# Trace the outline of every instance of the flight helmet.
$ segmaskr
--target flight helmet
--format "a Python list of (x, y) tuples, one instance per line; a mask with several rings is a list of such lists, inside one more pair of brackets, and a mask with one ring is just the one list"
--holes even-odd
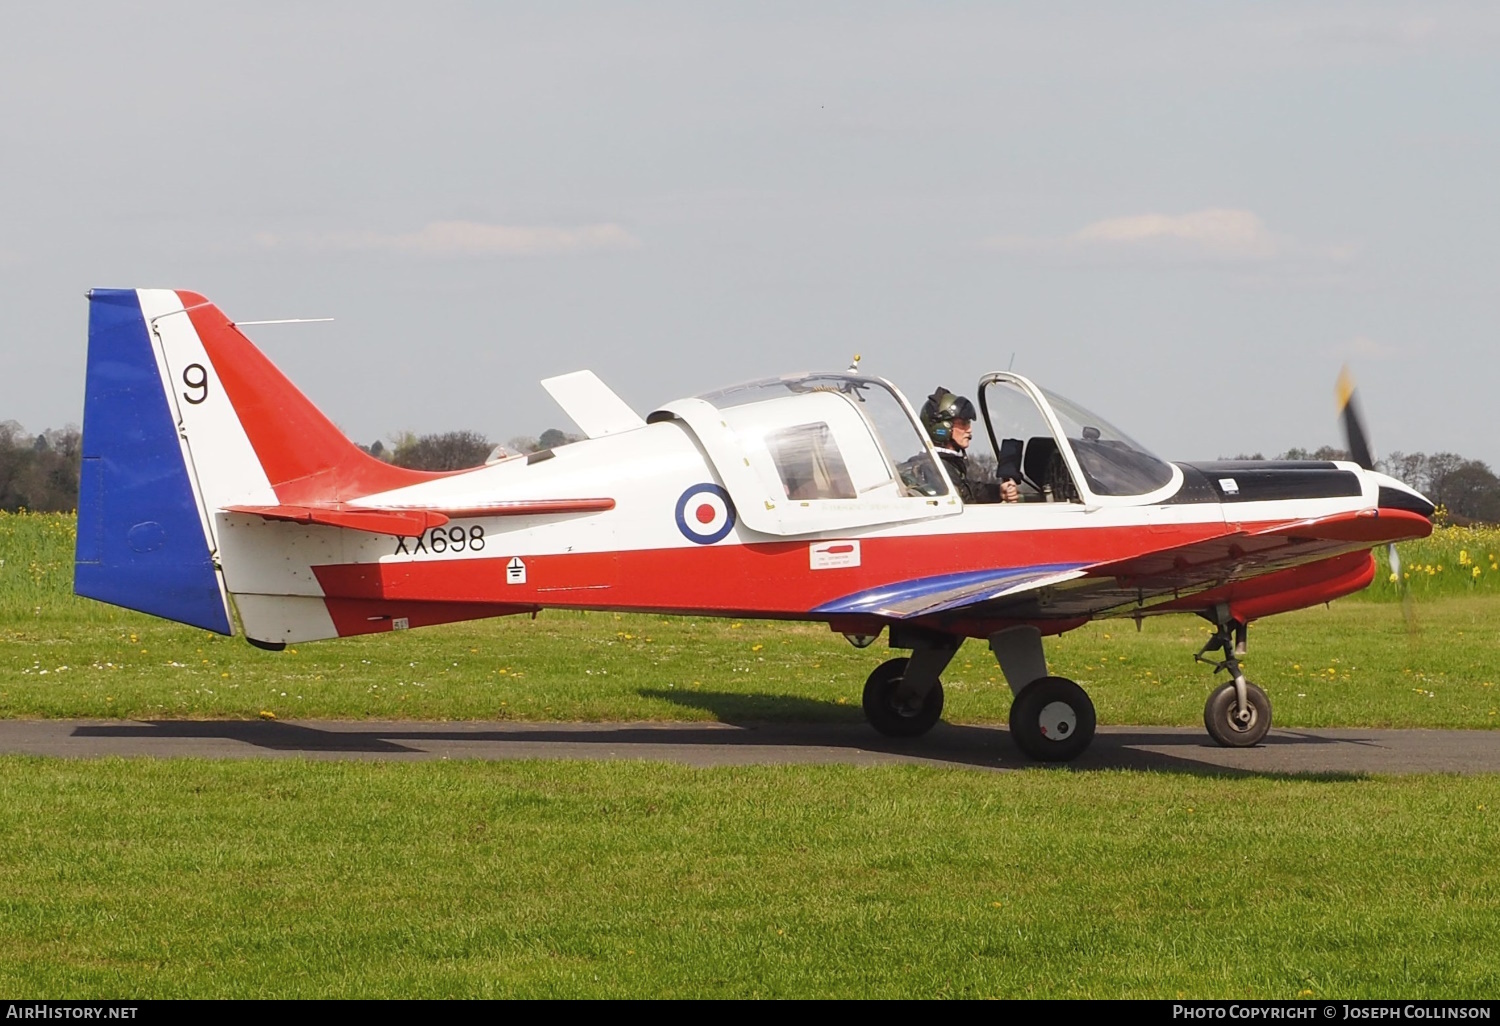
[(924, 427), (935, 444), (944, 447), (951, 446), (953, 421), (966, 420), (972, 422), (976, 419), (975, 409), (971, 401), (939, 386), (926, 401), (921, 409), (919, 416)]

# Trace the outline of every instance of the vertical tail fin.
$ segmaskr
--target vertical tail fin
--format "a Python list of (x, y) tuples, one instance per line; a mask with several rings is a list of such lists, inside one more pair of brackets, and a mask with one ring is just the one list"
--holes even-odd
[(350, 442), (213, 304), (194, 292), (171, 293), (185, 317), (158, 316), (158, 331), (171, 369), (181, 376), (196, 362), (204, 366), (203, 386), (186, 401), (200, 407), (208, 405), (217, 387), (248, 440), (264, 477), (282, 504), (309, 504), (335, 502), (409, 485), (441, 475), (398, 468), (371, 456)]
[[(222, 511), (228, 506), (329, 505), (442, 476), (390, 466), (353, 445), (212, 303), (192, 291), (99, 289), (90, 292), (90, 323), (75, 589), (79, 594), (228, 634), (232, 632), (228, 594), (296, 595), (321, 607), (321, 592), (235, 583), (243, 575), (225, 564)], [(247, 618), (243, 624), (250, 637), (262, 636)]]

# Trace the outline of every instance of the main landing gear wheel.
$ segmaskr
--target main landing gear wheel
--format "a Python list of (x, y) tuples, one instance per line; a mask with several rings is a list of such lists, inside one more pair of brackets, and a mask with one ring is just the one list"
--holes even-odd
[(889, 660), (877, 667), (868, 677), (863, 694), (863, 707), (868, 721), (879, 733), (891, 737), (908, 738), (925, 734), (938, 722), (943, 708), (944, 696), (941, 682), (934, 682), (924, 695), (919, 696), (903, 691), (902, 686), (909, 659), (902, 657)]
[(1061, 762), (1073, 760), (1088, 747), (1095, 733), (1096, 721), (1094, 706), (1084, 689), (1071, 680), (1059, 677), (1043, 677), (1025, 686), (1012, 704), (1009, 723), (1012, 737), (1024, 753), (1034, 759), (1047, 762)]
[(1227, 747), (1251, 747), (1261, 742), (1271, 727), (1271, 703), (1265, 692), (1253, 683), (1246, 682), (1246, 708), (1242, 714), (1239, 710), (1235, 683), (1231, 681), (1220, 686), (1212, 692), (1205, 705), (1204, 720), (1207, 731), (1219, 745)]

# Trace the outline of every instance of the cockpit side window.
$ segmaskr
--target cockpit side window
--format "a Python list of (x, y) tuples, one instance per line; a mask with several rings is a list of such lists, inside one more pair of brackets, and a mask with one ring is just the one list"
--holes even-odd
[(795, 500), (826, 499), (852, 499), (858, 496), (842, 456), (826, 423), (810, 423), (783, 429), (767, 435), (765, 441), (788, 498)]
[[(926, 437), (894, 390), (881, 379), (848, 374), (803, 374), (746, 383), (704, 394), (699, 397), (728, 413), (728, 421), (738, 429), (749, 425), (749, 418), (738, 418), (733, 411), (795, 396), (812, 396), (822, 393), (840, 396), (861, 419), (877, 444), (883, 466), (877, 474), (857, 452), (850, 451), (845, 479), (852, 479), (858, 496), (887, 485), (902, 497), (947, 495), (949, 484), (929, 451)], [(832, 434), (845, 438), (837, 417), (832, 418)]]

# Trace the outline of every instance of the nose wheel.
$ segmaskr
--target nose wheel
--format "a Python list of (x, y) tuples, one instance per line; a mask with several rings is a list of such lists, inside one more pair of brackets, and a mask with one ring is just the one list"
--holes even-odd
[(1025, 754), (1038, 761), (1061, 762), (1073, 760), (1089, 746), (1095, 733), (1096, 721), (1094, 706), (1084, 689), (1072, 680), (1051, 676), (1038, 679), (1025, 686), (1013, 701), (1009, 721), (1011, 736)]
[(1220, 745), (1226, 747), (1251, 747), (1263, 740), (1271, 725), (1271, 702), (1263, 690), (1247, 680), (1245, 684), (1246, 700), (1242, 710), (1238, 698), (1236, 682), (1228, 682), (1213, 691), (1207, 701), (1204, 712), (1205, 727), (1212, 738)]
[[(1204, 713), (1205, 727), (1215, 742), (1224, 747), (1249, 747), (1259, 744), (1271, 728), (1271, 702), (1263, 690), (1246, 679), (1238, 657), (1245, 652), (1246, 625), (1221, 614), (1217, 631), (1194, 658), (1212, 665), (1215, 673), (1226, 670), (1231, 680), (1212, 691), (1206, 703)], [(1225, 657), (1218, 662), (1204, 654), (1221, 649)]]

